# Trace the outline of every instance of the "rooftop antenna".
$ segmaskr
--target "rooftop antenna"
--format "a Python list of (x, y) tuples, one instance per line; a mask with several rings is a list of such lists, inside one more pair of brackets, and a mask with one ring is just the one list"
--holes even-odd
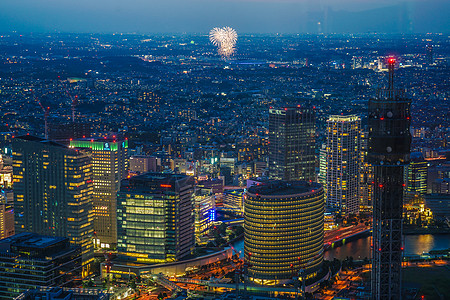
[(390, 91), (394, 90), (394, 70), (396, 62), (396, 59), (392, 57), (391, 56), (388, 60), (388, 67), (389, 75), (388, 86), (388, 90)]

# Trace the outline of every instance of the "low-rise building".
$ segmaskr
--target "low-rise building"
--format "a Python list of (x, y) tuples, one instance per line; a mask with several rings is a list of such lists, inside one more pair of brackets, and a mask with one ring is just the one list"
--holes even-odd
[(16, 297), (28, 289), (35, 289), (42, 286), (53, 287), (73, 286), (79, 284), (81, 279), (82, 265), (82, 260), (81, 247), (70, 244), (69, 238), (45, 236), (25, 232), (0, 240), (0, 299), (10, 299)]

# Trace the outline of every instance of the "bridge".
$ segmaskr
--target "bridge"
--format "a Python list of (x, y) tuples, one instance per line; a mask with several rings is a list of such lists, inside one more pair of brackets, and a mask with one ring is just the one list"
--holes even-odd
[(334, 247), (335, 244), (339, 242), (345, 243), (346, 240), (361, 235), (368, 233), (371, 229), (370, 227), (363, 224), (359, 224), (357, 225), (353, 225), (335, 230), (329, 231), (325, 233), (324, 242), (324, 246), (326, 250), (330, 247)]

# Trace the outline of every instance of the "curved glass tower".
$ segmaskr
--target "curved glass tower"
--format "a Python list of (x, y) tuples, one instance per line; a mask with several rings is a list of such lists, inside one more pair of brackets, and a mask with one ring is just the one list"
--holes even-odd
[(324, 195), (321, 184), (302, 181), (287, 182), (274, 180), (258, 185), (250, 187), (246, 193), (244, 222), (245, 226), (245, 240), (244, 249), (246, 261), (249, 265), (248, 274), (250, 280), (260, 284), (278, 284), (289, 281), (303, 269), (303, 276), (310, 278), (315, 276), (320, 269), (323, 261), (324, 227)]

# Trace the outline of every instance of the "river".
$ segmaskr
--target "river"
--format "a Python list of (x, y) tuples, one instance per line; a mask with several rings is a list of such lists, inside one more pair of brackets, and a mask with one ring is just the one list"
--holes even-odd
[[(414, 254), (419, 255), (425, 252), (429, 252), (431, 250), (441, 250), (450, 248), (450, 234), (422, 234), (418, 235), (404, 235), (405, 251), (406, 256)], [(365, 237), (347, 243), (344, 245), (329, 250), (325, 252), (324, 257), (327, 260), (332, 260), (335, 258), (340, 259), (344, 259), (349, 256), (352, 256), (355, 260), (367, 258), (370, 258), (370, 251), (371, 237)], [(241, 252), (241, 258), (243, 255), (244, 245), (244, 241), (242, 240), (233, 243), (236, 250)]]

